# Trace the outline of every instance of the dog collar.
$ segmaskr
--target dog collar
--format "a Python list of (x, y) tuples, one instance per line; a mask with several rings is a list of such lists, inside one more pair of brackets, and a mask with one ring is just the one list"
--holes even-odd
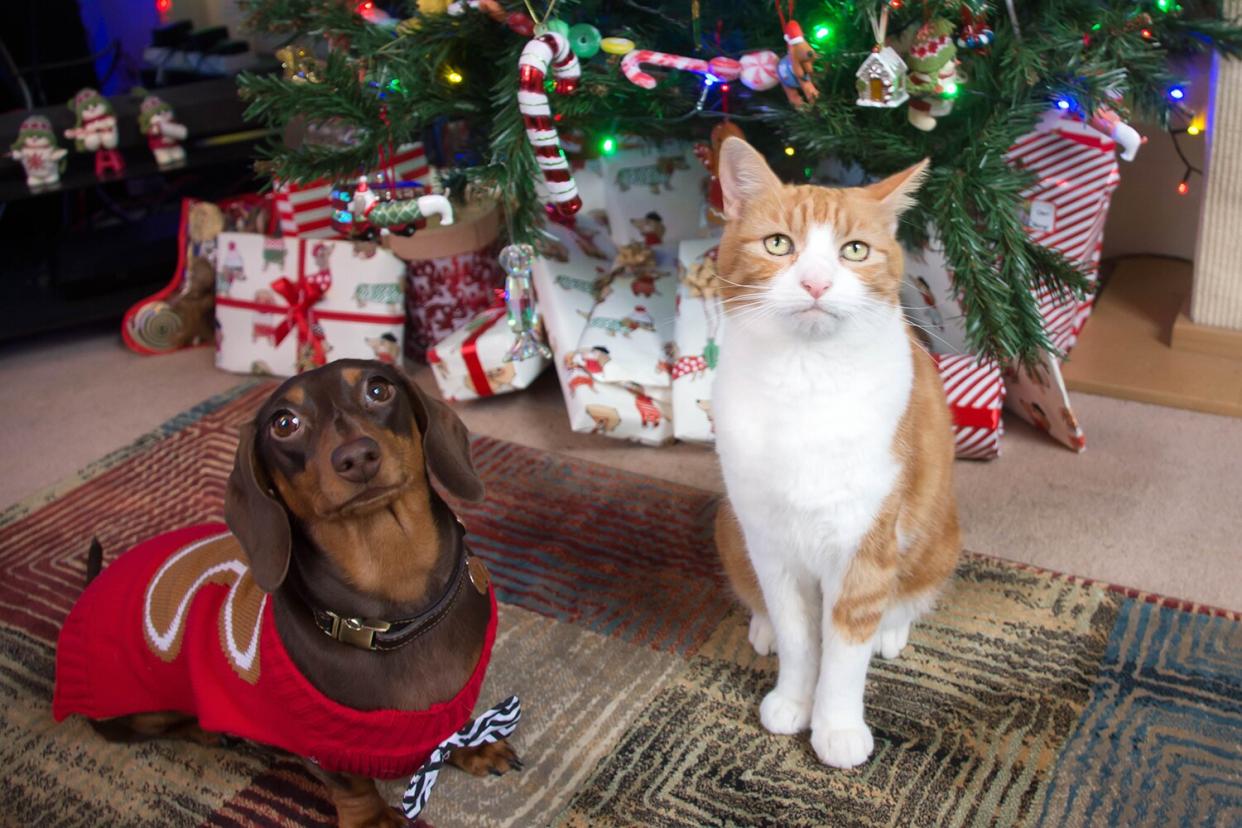
[(316, 607), (303, 595), (317, 628), (330, 638), (361, 649), (382, 652), (392, 651), (405, 646), (432, 629), (447, 615), (459, 596), (467, 579), (480, 594), (486, 594), (490, 585), (490, 575), (483, 561), (473, 555), (461, 544), (454, 571), (444, 591), (432, 606), (415, 616), (396, 620), (390, 620), (345, 616), (329, 610)]

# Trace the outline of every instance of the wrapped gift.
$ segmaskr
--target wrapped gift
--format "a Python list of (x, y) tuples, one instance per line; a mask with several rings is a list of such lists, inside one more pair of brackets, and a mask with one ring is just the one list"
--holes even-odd
[(495, 307), (482, 312), (464, 326), (427, 351), (426, 356), (444, 398), (451, 401), (465, 401), (510, 392), (528, 387), (546, 368), (548, 360), (538, 355), (521, 360), (505, 361), (515, 337), (507, 325), (507, 310), (503, 307)]
[(575, 220), (573, 228), (557, 225), (549, 228), (555, 237), (548, 254), (536, 260), (533, 270), (535, 290), (573, 429), (658, 445), (672, 440), (672, 405), (667, 355), (671, 350), (675, 308), (675, 269), (670, 250), (634, 245), (617, 251), (601, 223), (585, 216)]
[(364, 243), (310, 239), (274, 238), (252, 233), (221, 233), (217, 238), (216, 331), (217, 367), (232, 372), (280, 375), (295, 374), (340, 358), (376, 359), (390, 363), (400, 362), (404, 319), (403, 296), (404, 263), (389, 252)]
[(1003, 433), (1001, 410), (1006, 394), (1006, 389), (1001, 370), (994, 362), (977, 360), (973, 355), (956, 355), (934, 354), (953, 420), (956, 457), (964, 459), (994, 459), (999, 453), (1000, 439)]
[(718, 239), (693, 239), (682, 241), (679, 247), (679, 271), (682, 279), (678, 289), (676, 317), (676, 335), (674, 347), (668, 355), (668, 371), (672, 386), (675, 437), (680, 440), (707, 442), (714, 441), (714, 424), (712, 419), (711, 396), (724, 324), (724, 309), (716, 281), (715, 267)]
[[(1058, 251), (1085, 271), (1090, 281), (1096, 278), (1107, 212), (1119, 179), (1116, 142), (1082, 121), (1050, 115), (1042, 120), (1036, 130), (1016, 143), (1007, 155), (1008, 162), (1034, 172), (1037, 181), (1023, 193), (1027, 206), (1024, 222), (1032, 240)], [(933, 351), (948, 354), (969, 354), (964, 316), (955, 295), (951, 272), (935, 232), (923, 250), (907, 251), (903, 298), (912, 318), (926, 333), (926, 345)], [(1006, 406), (1075, 451), (1085, 448), (1085, 439), (1072, 410), (1057, 357), (1043, 353), (1033, 368), (1009, 367), (1003, 372), (1007, 388)], [(1035, 296), (1052, 344), (1064, 354), (1073, 347), (1092, 310), (1092, 298), (1078, 299), (1071, 293), (1041, 286)]]
[(695, 156), (691, 144), (683, 142), (654, 143), (627, 139), (617, 152), (600, 160), (604, 189), (605, 208), (613, 242), (619, 245), (637, 241), (653, 246), (699, 236), (706, 231), (705, 197), (707, 172)]
[[(332, 228), (331, 219), (334, 207), (331, 198), (333, 181), (322, 179), (317, 181), (302, 184), (291, 182), (278, 183), (275, 193), (275, 205), (282, 235), (306, 238), (336, 238), (340, 235)], [(430, 186), (430, 171), (421, 141), (400, 146), (392, 156), (392, 169), (397, 181), (414, 181)]]
[(494, 290), (503, 285), (504, 274), (498, 262), (501, 224), (499, 207), (494, 201), (454, 206), (455, 220), (449, 227), (434, 223), (408, 237), (390, 235), (385, 237), (384, 245), (406, 262), (406, 327), (405, 354), (412, 359), (422, 360), (431, 345), (444, 339), (493, 304)]

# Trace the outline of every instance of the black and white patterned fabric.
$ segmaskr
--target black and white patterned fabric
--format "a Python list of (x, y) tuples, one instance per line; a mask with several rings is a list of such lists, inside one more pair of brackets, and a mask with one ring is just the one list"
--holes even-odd
[(412, 777), (402, 799), (402, 810), (409, 819), (416, 819), (425, 806), (427, 801), (448, 756), (453, 749), (478, 747), (510, 736), (515, 730), (521, 715), (520, 699), (514, 695), (488, 710), (443, 742), (434, 750), (426, 763)]

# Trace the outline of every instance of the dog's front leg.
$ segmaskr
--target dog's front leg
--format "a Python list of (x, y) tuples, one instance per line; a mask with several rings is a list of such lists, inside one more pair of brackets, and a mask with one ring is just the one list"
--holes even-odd
[(497, 741), (470, 748), (457, 748), (451, 751), (447, 760), (449, 764), (476, 776), (488, 774), (499, 776), (510, 770), (521, 770), (523, 765), (516, 752), (505, 738)]
[(307, 763), (308, 769), (325, 784), (329, 797), (337, 811), (338, 825), (342, 828), (406, 828), (408, 821), (402, 813), (388, 805), (380, 795), (373, 779), (351, 774), (329, 773)]

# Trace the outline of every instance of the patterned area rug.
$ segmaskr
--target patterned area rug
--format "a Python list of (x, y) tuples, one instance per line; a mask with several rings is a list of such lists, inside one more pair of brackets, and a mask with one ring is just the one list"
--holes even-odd
[[(818, 765), (806, 738), (768, 736), (757, 723), (757, 703), (774, 679), (774, 659), (756, 657), (747, 645), (745, 620), (726, 595), (711, 546), (712, 497), (706, 493), (481, 437), (474, 451), (490, 495), (485, 503), (462, 511), (475, 549), (489, 563), (503, 603), (498, 643), (482, 701), (489, 704), (515, 692), (523, 698), (524, 716), (516, 740), (527, 766), (521, 773), (481, 780), (446, 771), (423, 818), (434, 826), (769, 825), (1225, 825), (1242, 821), (1242, 629), (1238, 614), (1191, 606), (968, 554), (939, 610), (916, 627), (903, 658), (873, 665), (866, 699), (877, 751), (865, 767), (845, 773)], [(333, 816), (320, 788), (297, 762), (255, 749), (217, 749), (170, 741), (131, 746), (108, 745), (80, 719), (54, 725), (50, 711), (57, 629), (82, 586), (87, 542), (96, 533), (110, 556), (158, 530), (219, 517), (238, 425), (252, 413), (271, 386), (247, 386), (203, 404), (54, 489), (0, 514), (0, 821), (3, 825), (325, 825)]]

